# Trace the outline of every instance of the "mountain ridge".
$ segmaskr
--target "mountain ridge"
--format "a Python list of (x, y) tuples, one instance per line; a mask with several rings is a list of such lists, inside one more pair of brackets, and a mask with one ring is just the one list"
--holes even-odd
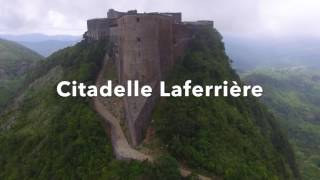
[[(278, 129), (275, 121), (265, 108), (252, 98), (244, 99), (222, 98), (217, 99), (201, 98), (176, 98), (161, 99), (151, 117), (156, 121), (150, 126), (156, 130), (156, 135), (161, 141), (155, 148), (163, 151), (154, 163), (129, 161), (125, 162), (116, 160), (113, 156), (111, 142), (105, 134), (105, 130), (101, 123), (101, 118), (93, 111), (91, 99), (85, 98), (63, 98), (58, 96), (55, 91), (56, 83), (62, 80), (74, 80), (88, 84), (94, 84), (106, 53), (112, 53), (113, 47), (109, 40), (103, 41), (83, 41), (72, 47), (67, 48), (53, 54), (45, 61), (41, 61), (36, 68), (28, 74), (29, 85), (21, 95), (15, 106), (6, 109), (6, 113), (0, 118), (0, 155), (0, 178), (5, 179), (9, 177), (16, 179), (24, 177), (35, 179), (46, 179), (50, 177), (58, 179), (76, 179), (80, 178), (89, 179), (165, 179), (181, 179), (178, 167), (179, 161), (198, 172), (227, 179), (245, 178), (286, 179), (299, 179), (299, 173), (295, 168), (294, 158), (284, 134)], [(171, 83), (178, 83), (182, 80), (191, 79), (196, 83), (201, 84), (206, 82), (216, 83), (224, 79), (240, 81), (235, 72), (231, 69), (229, 60), (225, 53), (221, 35), (215, 29), (205, 29), (196, 33), (186, 54), (172, 71), (167, 80)], [(152, 145), (144, 144), (145, 148)]]
[(6, 39), (20, 44), (42, 55), (43, 56), (47, 57), (56, 51), (74, 45), (81, 40), (81, 36), (63, 35), (49, 35), (37, 33), (33, 33), (35, 34), (26, 34), (16, 35), (4, 34), (0, 34), (0, 38)]
[(9, 100), (15, 92), (19, 89), (20, 85), (24, 79), (25, 74), (26, 75), (27, 71), (31, 69), (31, 67), (35, 65), (37, 61), (43, 60), (43, 57), (35, 52), (17, 43), (11, 41), (0, 39), (0, 112), (3, 107)]

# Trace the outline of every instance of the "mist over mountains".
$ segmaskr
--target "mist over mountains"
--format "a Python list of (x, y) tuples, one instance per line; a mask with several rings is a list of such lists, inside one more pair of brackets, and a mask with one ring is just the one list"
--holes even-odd
[(227, 53), (233, 62), (233, 66), (240, 74), (244, 82), (251, 84), (260, 84), (264, 89), (264, 95), (261, 101), (272, 111), (279, 121), (283, 129), (288, 132), (290, 142), (294, 147), (298, 162), (302, 175), (302, 179), (315, 180), (319, 179), (320, 175), (319, 141), (319, 110), (320, 100), (319, 96), (320, 92), (319, 84), (320, 52), (320, 39), (309, 37), (281, 38), (275, 38), (261, 37), (257, 38), (232, 35), (224, 35), (224, 40)]
[[(306, 37), (287, 38), (263, 37), (256, 37), (227, 33), (223, 33), (224, 41), (227, 54), (233, 61), (233, 67), (239, 71), (246, 71), (258, 68), (271, 67), (306, 66), (308, 66), (320, 68), (320, 38)], [(29, 34), (16, 35), (4, 34), (0, 35), (1, 38), (14, 41), (31, 49), (43, 56), (47, 57), (56, 51), (73, 45), (81, 40), (81, 36), (63, 35), (48, 35), (37, 33)]]
[(4, 34), (0, 35), (0, 39), (1, 38), (13, 41), (18, 43), (42, 55), (43, 56), (47, 57), (56, 51), (62, 49), (66, 47), (73, 46), (73, 45), (81, 40), (81, 36), (61, 35), (52, 35), (38, 34), (34, 33), (36, 34), (28, 34), (16, 35)]
[(258, 38), (234, 35), (232, 34), (224, 34), (224, 40), (226, 48), (227, 53), (233, 61), (233, 66), (239, 71), (244, 71), (251, 70), (256, 68), (273, 67), (303, 66), (316, 67), (320, 68), (320, 39), (318, 38), (307, 37), (285, 38), (276, 38), (260, 37)]

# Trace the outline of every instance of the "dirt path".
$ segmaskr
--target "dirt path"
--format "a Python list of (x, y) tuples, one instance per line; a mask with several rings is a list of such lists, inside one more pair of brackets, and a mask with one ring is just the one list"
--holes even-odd
[(130, 146), (123, 132), (118, 120), (109, 112), (108, 112), (104, 106), (99, 100), (100, 99), (96, 98), (94, 100), (94, 105), (95, 109), (103, 118), (110, 126), (111, 132), (112, 146), (113, 144), (114, 151), (117, 158), (118, 159), (126, 160), (133, 159), (141, 161), (146, 160), (152, 160), (152, 158), (146, 155), (141, 153)]
[[(150, 156), (142, 153), (138, 151), (130, 146), (126, 137), (121, 127), (120, 122), (119, 120), (110, 113), (100, 100), (99, 97), (94, 97), (96, 98), (93, 98), (94, 107), (97, 113), (101, 116), (102, 116), (106, 124), (110, 125), (111, 135), (112, 145), (117, 159), (124, 160), (129, 160), (131, 159), (141, 161), (147, 160), (149, 161), (153, 161), (153, 158)], [(105, 73), (106, 69), (106, 65), (109, 59), (106, 54), (106, 56), (104, 60), (103, 66), (100, 72), (96, 81), (96, 86), (99, 87), (103, 84), (104, 79), (103, 77)], [(185, 177), (190, 175), (191, 171), (187, 170), (186, 168), (181, 167), (179, 168), (181, 175)], [(199, 179), (204, 180), (208, 180), (213, 179), (204, 176), (198, 175)]]
[[(100, 100), (99, 97), (95, 97), (94, 99), (93, 97), (94, 106), (95, 110), (99, 113), (98, 114), (102, 116), (106, 124), (109, 124), (111, 132), (111, 138), (114, 151), (115, 154), (117, 159), (126, 160), (132, 159), (141, 161), (146, 160), (152, 160), (152, 158), (132, 148), (129, 144), (126, 137), (125, 136), (120, 124), (120, 121), (110, 113)], [(99, 87), (103, 84), (104, 76), (106, 69), (106, 65), (109, 59), (107, 55), (104, 60), (103, 66), (100, 72), (96, 81), (96, 86)]]

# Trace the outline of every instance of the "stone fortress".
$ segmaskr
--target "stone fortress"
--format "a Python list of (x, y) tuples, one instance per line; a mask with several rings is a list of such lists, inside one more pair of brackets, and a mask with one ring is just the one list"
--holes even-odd
[(127, 124), (131, 141), (131, 145), (136, 146), (143, 140), (147, 128), (151, 120), (151, 114), (158, 96), (156, 91), (159, 89), (159, 81), (164, 79), (177, 60), (182, 58), (189, 41), (193, 38), (194, 32), (199, 28), (213, 28), (213, 21), (182, 22), (182, 13), (139, 13), (135, 10), (124, 12), (120, 12), (110, 9), (107, 14), (107, 18), (103, 18), (91, 19), (87, 21), (87, 31), (84, 35), (84, 38), (91, 41), (105, 39), (111, 40), (114, 45), (112, 56), (116, 65), (117, 73), (117, 78), (122, 85), (128, 80), (139, 80), (140, 84), (153, 86), (153, 96), (148, 98), (144, 97), (127, 97), (123, 98), (124, 117)]

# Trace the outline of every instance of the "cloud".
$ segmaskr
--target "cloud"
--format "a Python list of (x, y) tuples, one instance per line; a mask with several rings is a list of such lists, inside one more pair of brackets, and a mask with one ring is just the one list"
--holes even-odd
[(308, 34), (318, 36), (320, 36), (320, 25), (316, 22), (320, 17), (320, 13), (319, 9), (320, 5), (320, 1), (316, 0), (272, 0), (270, 1), (264, 1), (260, 4), (259, 9), (261, 16), (261, 20), (264, 24), (264, 31), (275, 34), (280, 36), (291, 35), (301, 35)]
[(131, 9), (136, 9), (141, 12), (168, 11), (179, 11), (183, 13), (184, 20), (210, 19), (215, 21), (215, 25), (220, 32), (225, 33), (254, 34), (281, 36), (320, 36), (320, 26), (315, 21), (320, 18), (320, 11), (318, 11), (320, 4), (317, 0), (223, 0), (134, 0), (116, 0), (56, 0), (52, 1), (42, 0), (0, 0), (0, 33), (33, 33), (37, 32), (49, 34), (82, 34), (86, 28), (86, 20), (90, 18), (101, 17), (105, 17), (109, 8), (112, 8), (124, 11)]

